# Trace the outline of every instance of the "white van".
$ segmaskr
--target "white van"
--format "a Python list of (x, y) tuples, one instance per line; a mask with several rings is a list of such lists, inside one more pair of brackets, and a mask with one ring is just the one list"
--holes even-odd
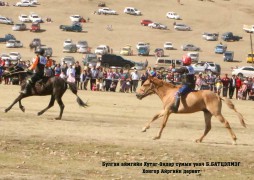
[(140, 11), (137, 9), (133, 7), (127, 7), (124, 9), (124, 13), (132, 15), (141, 15), (141, 11)]
[(163, 71), (167, 69), (171, 66), (173, 65), (171, 64), (175, 64), (175, 67), (178, 67), (182, 65), (182, 60), (169, 59), (160, 57), (161, 58), (157, 58), (156, 62), (154, 67), (155, 67), (156, 70), (160, 70)]

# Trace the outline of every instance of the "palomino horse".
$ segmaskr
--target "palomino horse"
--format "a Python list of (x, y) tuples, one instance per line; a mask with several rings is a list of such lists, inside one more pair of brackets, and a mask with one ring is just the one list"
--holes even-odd
[[(51, 95), (51, 98), (49, 103), (47, 107), (39, 112), (38, 111), (38, 116), (41, 115), (50, 108), (54, 105), (55, 99), (59, 105), (60, 109), (60, 113), (56, 120), (60, 120), (62, 117), (63, 111), (65, 106), (62, 101), (62, 97), (65, 92), (69, 85), (69, 87), (73, 94), (75, 94), (77, 98), (77, 103), (81, 106), (86, 108), (87, 104), (83, 102), (77, 94), (77, 88), (75, 83), (67, 82), (66, 80), (59, 77), (45, 77), (44, 79), (39, 82), (36, 82), (35, 86), (31, 88), (33, 89), (27, 94), (20, 94), (14, 101), (6, 110), (5, 108), (5, 112), (8, 112), (18, 101), (19, 103), (19, 107), (24, 113), (25, 109), (24, 107), (21, 103), (21, 99), (31, 96), (42, 96)], [(10, 73), (7, 72), (4, 76), (11, 76), (14, 74), (19, 74), (21, 73), (28, 77), (26, 77), (21, 84), (21, 90), (25, 89), (26, 83), (26, 79), (29, 78), (28, 74), (21, 68), (14, 68), (14, 70)]]
[[(243, 117), (235, 108), (233, 103), (229, 99), (225, 98), (224, 99), (220, 97), (216, 94), (209, 90), (201, 90), (199, 91), (194, 91), (181, 98), (181, 102), (179, 108), (178, 113), (192, 113), (200, 111), (204, 111), (205, 123), (205, 129), (204, 133), (200, 138), (195, 141), (198, 142), (202, 142), (203, 138), (207, 135), (211, 128), (211, 121), (212, 115), (219, 119), (222, 124), (223, 122), (225, 126), (229, 131), (235, 145), (237, 139), (227, 120), (223, 116), (221, 113), (222, 105), (222, 100), (224, 100), (228, 107), (236, 112), (242, 126), (246, 127)], [(138, 99), (142, 99), (147, 96), (153, 94), (157, 94), (163, 103), (163, 110), (154, 116), (150, 122), (144, 127), (142, 131), (144, 132), (149, 128), (151, 123), (163, 115), (163, 119), (159, 134), (152, 139), (159, 139), (161, 136), (163, 130), (166, 125), (169, 115), (174, 112), (171, 109), (174, 102), (174, 97), (176, 93), (180, 86), (176, 86), (170, 83), (165, 82), (155, 77), (149, 77), (144, 83), (137, 93), (136, 95)]]

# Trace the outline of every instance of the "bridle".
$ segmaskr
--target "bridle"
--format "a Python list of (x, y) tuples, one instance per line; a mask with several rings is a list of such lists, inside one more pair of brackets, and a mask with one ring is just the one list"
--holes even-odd
[(161, 87), (162, 85), (163, 87), (163, 83), (162, 82), (158, 85), (156, 87), (154, 83), (150, 83), (150, 87), (149, 88), (144, 90), (144, 92), (142, 89), (143, 93), (142, 96), (144, 97), (153, 93), (157, 93), (156, 92), (155, 90)]

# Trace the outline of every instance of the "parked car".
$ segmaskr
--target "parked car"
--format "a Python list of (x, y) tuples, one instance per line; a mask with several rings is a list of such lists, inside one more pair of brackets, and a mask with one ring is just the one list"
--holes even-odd
[(84, 47), (88, 47), (88, 42), (83, 40), (81, 40), (76, 43), (77, 48), (80, 48), (81, 46)]
[(7, 42), (7, 41), (12, 39), (16, 40), (15, 36), (11, 34), (7, 34), (2, 38), (0, 38), (0, 42)]
[(80, 32), (82, 32), (82, 28), (81, 24), (74, 24), (70, 25), (61, 25), (58, 27), (64, 31)]
[(243, 25), (243, 30), (248, 33), (254, 33), (254, 25)]
[(242, 66), (244, 67), (240, 67), (232, 70), (232, 75), (236, 75), (240, 77), (240, 78), (247, 77), (253, 77), (254, 75), (254, 67), (252, 66)]
[(9, 18), (2, 16), (0, 16), (0, 23), (4, 24), (13, 25), (13, 20)]
[(71, 15), (70, 18), (72, 22), (80, 22), (80, 20), (82, 17), (83, 16), (77, 15)]
[(74, 44), (72, 40), (73, 39), (66, 39), (63, 44), (63, 47), (67, 45), (69, 45)]
[(76, 44), (69, 44), (63, 47), (63, 52), (72, 53), (73, 53), (77, 52), (77, 48)]
[(31, 49), (32, 48), (33, 48), (41, 46), (41, 40), (38, 38), (34, 38), (29, 45)]
[(131, 46), (128, 45), (124, 47), (120, 50), (120, 55), (128, 56), (133, 55), (133, 51), (131, 47)]
[(161, 48), (156, 48), (154, 51), (156, 57), (163, 57), (164, 55), (164, 50)]
[(95, 50), (95, 54), (100, 55), (106, 54), (110, 53), (110, 49), (109, 46), (105, 45), (99, 45)]
[(218, 39), (219, 33), (210, 33), (204, 32), (202, 35), (203, 39), (207, 40), (208, 41), (217, 41)]
[(31, 22), (30, 18), (26, 15), (24, 14), (22, 14), (18, 16), (19, 21), (20, 21), (24, 23)]
[(178, 23), (174, 25), (174, 29), (180, 31), (191, 31), (191, 27), (187, 26), (189, 25), (183, 24), (178, 24)]
[(149, 56), (150, 51), (150, 47), (148, 46), (142, 46), (137, 49), (138, 51), (138, 55), (141, 56), (139, 55), (145, 56)]
[(121, 67), (126, 69), (130, 69), (131, 67), (135, 66), (135, 63), (133, 61), (127, 60), (120, 56), (112, 54), (104, 54), (103, 56), (102, 54), (101, 62), (101, 66), (108, 68), (113, 66), (116, 67)]
[(132, 15), (143, 15), (140, 13), (142, 12), (137, 9), (133, 7), (127, 7), (124, 9), (124, 13)]
[(227, 46), (226, 45), (218, 44), (215, 48), (215, 53), (219, 54), (223, 54), (227, 49)]
[(73, 64), (71, 65), (75, 64), (75, 60), (73, 56), (66, 56), (62, 58), (61, 59), (61, 64), (66, 63), (68, 65)]
[(225, 51), (223, 56), (223, 60), (226, 61), (230, 62), (228, 61), (232, 62), (234, 59), (234, 52), (232, 51)]
[(174, 12), (167, 12), (166, 15), (167, 18), (179, 20), (182, 18), (176, 13)]
[(107, 7), (102, 7), (104, 8), (100, 8), (98, 11), (98, 14), (112, 15), (117, 15), (117, 12), (116, 11), (111, 9)]
[(82, 61), (84, 66), (92, 67), (97, 66), (98, 62), (99, 64), (100, 62), (98, 59), (96, 54), (92, 53), (89, 53), (85, 55)]
[(200, 48), (192, 44), (184, 44), (186, 45), (182, 45), (181, 48), (183, 51), (200, 51)]
[(26, 24), (22, 23), (20, 24), (15, 24), (12, 26), (12, 30), (15, 31), (22, 31), (27, 29)]
[(148, 46), (150, 49), (150, 44), (148, 43), (142, 42), (138, 42), (136, 46), (137, 50), (138, 49), (141, 47)]
[(141, 20), (140, 24), (144, 26), (147, 26), (151, 23), (153, 23), (153, 21), (145, 19), (144, 19), (142, 20)]
[(10, 60), (15, 61), (17, 61), (21, 59), (21, 54), (18, 52), (10, 52), (9, 54)]
[(29, 20), (30, 18), (31, 22), (35, 23), (33, 22), (41, 23), (44, 21), (42, 19), (38, 14), (32, 13), (29, 15)]
[(221, 71), (221, 69), (220, 65), (213, 62), (199, 62), (201, 63), (192, 64), (192, 66), (194, 69), (195, 73), (208, 73), (206, 72), (210, 73), (208, 72), (218, 75), (220, 75)]
[(161, 29), (166, 30), (167, 28), (167, 26), (160, 23), (154, 22), (149, 24), (148, 23), (148, 27), (156, 29)]
[(178, 67), (182, 65), (182, 60), (178, 60), (166, 58), (158, 57), (160, 58), (157, 58), (154, 66), (156, 70), (159, 70), (163, 71), (167, 69), (174, 64), (176, 68), (177, 67)]
[(247, 63), (253, 63), (254, 61), (253, 62), (254, 58), (254, 54), (252, 53), (250, 53), (248, 54), (246, 59)]
[(225, 32), (227, 33), (223, 33), (221, 37), (222, 40), (227, 41), (238, 41), (242, 39), (242, 37), (234, 35), (232, 32)]
[(41, 31), (40, 24), (41, 23), (35, 22), (31, 24), (30, 32), (40, 32)]
[(193, 63), (197, 63), (199, 60), (199, 52), (188, 52), (187, 55), (188, 56), (191, 58), (192, 62)]
[(2, 60), (10, 60), (10, 56), (8, 54), (4, 53), (2, 53), (0, 57), (1, 57)]
[(9, 48), (18, 48), (23, 47), (23, 44), (18, 40), (14, 40), (12, 39), (6, 42), (6, 47)]
[(20, 7), (35, 7), (35, 5), (29, 1), (24, 1), (22, 2), (17, 2), (15, 6)]
[(90, 53), (91, 52), (91, 48), (87, 46), (83, 45), (82, 45), (78, 47), (77, 48), (77, 52), (82, 53)]
[(172, 42), (165, 42), (164, 45), (163, 45), (165, 50), (170, 50), (174, 49)]
[(146, 69), (148, 65), (148, 61), (144, 61), (146, 62), (135, 62), (135, 66), (131, 68), (132, 70), (136, 69), (137, 70), (146, 70)]

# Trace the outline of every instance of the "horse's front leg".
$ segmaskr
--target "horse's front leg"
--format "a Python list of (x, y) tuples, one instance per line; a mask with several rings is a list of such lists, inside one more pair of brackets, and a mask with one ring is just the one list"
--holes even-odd
[(163, 116), (164, 112), (164, 110), (161, 111), (155, 115), (154, 116), (150, 122), (142, 129), (142, 132), (146, 132), (146, 130), (150, 128), (150, 124), (157, 119), (162, 116)]
[(158, 135), (153, 138), (154, 140), (159, 139), (160, 139), (162, 132), (166, 125), (168, 118), (171, 113), (171, 110), (165, 110), (164, 113), (164, 115), (161, 127), (159, 132)]
[(24, 112), (25, 112), (25, 108), (22, 104), (20, 99), (19, 102), (19, 108)]
[[(5, 109), (6, 114), (17, 102), (22, 101), (20, 100), (24, 98), (26, 97), (28, 97), (23, 94), (20, 94), (9, 107)], [(22, 102), (20, 102), (20, 103), (21, 103)]]
[(51, 95), (51, 99), (48, 106), (44, 109), (42, 111), (38, 112), (37, 116), (38, 114), (38, 116), (41, 115), (50, 108), (54, 105), (55, 99), (54, 95)]

